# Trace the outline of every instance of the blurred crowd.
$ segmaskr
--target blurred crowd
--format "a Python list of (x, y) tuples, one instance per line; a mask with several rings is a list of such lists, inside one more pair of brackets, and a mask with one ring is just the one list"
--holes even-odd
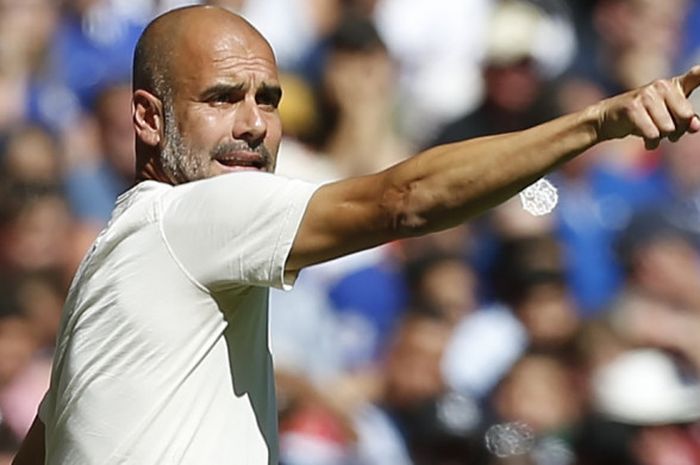
[[(276, 365), (282, 465), (700, 465), (700, 135), (647, 152), (640, 140), (628, 139), (602, 144), (547, 177), (558, 189), (559, 204), (550, 215), (530, 216), (516, 198), (458, 228), (425, 237), (400, 241), (303, 271), (293, 292), (271, 294), (271, 348)], [(700, 0), (210, 0), (243, 15), (269, 39), (278, 58), (284, 95), (280, 110), (285, 130), (277, 172), (320, 183), (375, 172), (436, 144), (526, 128), (661, 77), (679, 73), (700, 60)], [(114, 199), (133, 184), (134, 150), (130, 111), (130, 73), (133, 46), (146, 23), (160, 12), (194, 2), (166, 0), (0, 0), (0, 464), (8, 463), (34, 417), (47, 384), (63, 300), (80, 259), (109, 218)], [(493, 424), (522, 423), (534, 433), (533, 447), (526, 453), (502, 459), (485, 448), (484, 434)]]

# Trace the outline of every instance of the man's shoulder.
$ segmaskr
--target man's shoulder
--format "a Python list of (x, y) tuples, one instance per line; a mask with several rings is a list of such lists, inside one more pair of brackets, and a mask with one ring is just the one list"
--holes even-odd
[(171, 191), (166, 191), (161, 197), (160, 205), (164, 213), (177, 203), (181, 214), (183, 209), (202, 208), (209, 210), (228, 211), (234, 210), (243, 211), (250, 209), (255, 210), (263, 206), (271, 206), (277, 202), (283, 204), (296, 197), (300, 193), (309, 193), (318, 188), (316, 184), (271, 173), (255, 171), (244, 171), (224, 174), (175, 186), (169, 186)]
[(164, 194), (173, 189), (173, 186), (160, 182), (148, 180), (140, 182), (122, 194), (118, 197), (110, 219), (106, 229), (111, 229), (117, 226), (117, 223), (123, 223), (126, 218), (133, 220), (140, 217), (141, 221), (152, 222), (156, 220), (157, 214), (157, 202)]

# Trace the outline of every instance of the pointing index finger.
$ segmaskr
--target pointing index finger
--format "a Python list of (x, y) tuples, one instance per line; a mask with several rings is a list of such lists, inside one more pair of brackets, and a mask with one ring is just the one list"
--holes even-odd
[(690, 69), (687, 73), (681, 76), (679, 80), (681, 87), (685, 95), (688, 96), (700, 85), (700, 65), (696, 65)]

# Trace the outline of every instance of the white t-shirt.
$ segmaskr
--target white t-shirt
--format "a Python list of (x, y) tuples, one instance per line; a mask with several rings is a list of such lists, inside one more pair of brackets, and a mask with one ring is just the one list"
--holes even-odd
[(304, 211), (317, 186), (264, 173), (233, 173), (174, 187), (153, 181), (142, 182), (119, 198), (111, 220), (82, 263), (67, 298), (54, 361), (51, 386), (40, 407), (40, 417), (46, 427), (47, 464), (75, 465), (158, 464), (266, 465), (277, 463), (277, 416), (267, 325), (268, 287), (290, 288), (295, 276), (284, 276), (285, 264)]

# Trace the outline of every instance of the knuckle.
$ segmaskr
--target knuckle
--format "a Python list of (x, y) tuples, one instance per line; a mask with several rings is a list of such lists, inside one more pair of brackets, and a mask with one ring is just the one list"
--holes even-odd
[(642, 94), (642, 98), (645, 104), (648, 105), (654, 102), (658, 102), (659, 100), (663, 100), (666, 91), (660, 90), (653, 86), (648, 86)]
[(655, 86), (655, 82), (646, 86), (642, 89), (641, 95), (644, 97), (652, 97), (656, 95), (657, 94), (657, 90)]
[(672, 86), (671, 85), (671, 84), (668, 80), (664, 79), (661, 79), (654, 81), (651, 86), (654, 89), (658, 92), (664, 93), (670, 90)]
[(649, 87), (644, 88), (640, 95), (640, 99), (642, 104), (646, 106), (655, 101), (658, 96), (658, 92), (651, 86), (647, 86)]
[(678, 110), (678, 115), (676, 115), (686, 121), (691, 119), (694, 115), (694, 110), (691, 104), (686, 100), (685, 99)]
[(625, 105), (625, 109), (628, 114), (633, 114), (638, 112), (643, 108), (642, 97), (641, 95), (632, 99)]

